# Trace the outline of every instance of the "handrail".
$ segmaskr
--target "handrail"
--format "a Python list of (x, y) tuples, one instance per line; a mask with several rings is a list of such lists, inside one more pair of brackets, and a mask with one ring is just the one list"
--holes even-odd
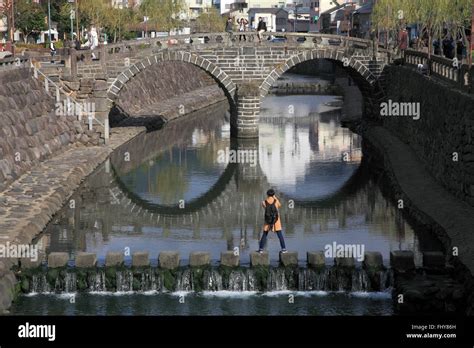
[(53, 85), (56, 89), (56, 102), (61, 102), (61, 92), (68, 102), (68, 106), (71, 99), (75, 106), (80, 111), (77, 115), (78, 120), (81, 121), (82, 119), (82, 114), (87, 114), (89, 123), (89, 130), (92, 130), (93, 126), (92, 125), (93, 121), (95, 121), (104, 128), (104, 134), (105, 142), (107, 143), (109, 136), (109, 132), (108, 119), (105, 120), (104, 123), (97, 119), (93, 113), (86, 111), (80, 103), (73, 97), (67, 94), (64, 90), (62, 86), (60, 86), (53, 81), (51, 79), (32, 64), (31, 63), (34, 73), (34, 77), (38, 79), (38, 72), (45, 80), (45, 88), (48, 93), (49, 91), (49, 84)]
[(473, 68), (466, 64), (462, 64), (457, 58), (451, 59), (435, 55), (428, 56), (427, 52), (422, 52), (414, 50), (406, 50), (404, 60), (407, 65), (417, 66), (422, 65), (427, 68), (429, 74), (453, 85), (458, 88), (467, 92), (474, 92), (472, 87), (473, 81), (473, 77), (471, 72), (474, 72)]

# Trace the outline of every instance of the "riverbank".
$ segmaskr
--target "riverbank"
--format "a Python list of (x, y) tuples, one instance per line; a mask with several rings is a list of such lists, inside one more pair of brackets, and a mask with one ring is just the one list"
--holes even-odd
[(447, 261), (456, 267), (457, 279), (465, 284), (465, 290), (471, 293), (469, 298), (470, 308), (466, 308), (466, 314), (474, 314), (474, 249), (474, 236), (471, 231), (474, 224), (474, 208), (453, 195), (434, 179), (424, 166), (411, 147), (403, 142), (387, 129), (364, 122), (360, 127), (356, 125), (362, 117), (362, 97), (356, 85), (349, 85), (347, 78), (337, 78), (335, 83), (343, 90), (344, 96), (343, 117), (342, 122), (347, 123), (356, 132), (362, 135), (380, 154), (384, 163), (383, 167), (390, 186), (388, 191), (392, 192), (393, 196), (403, 200), (403, 208), (416, 223), (427, 228), (442, 242), (448, 255)]
[[(56, 212), (60, 210), (83, 180), (95, 170), (117, 148), (146, 130), (142, 128), (119, 128), (112, 130), (109, 144), (105, 146), (72, 147), (60, 154), (44, 161), (23, 175), (5, 190), (0, 193), (0, 244), (5, 245), (9, 244), (24, 245), (30, 244), (34, 237), (41, 233)], [(14, 276), (7, 270), (18, 260), (17, 258), (0, 260), (0, 314), (9, 308), (14, 296)]]
[(361, 133), (366, 140), (378, 150), (383, 158), (384, 168), (390, 186), (389, 190), (397, 200), (402, 200), (404, 209), (419, 225), (423, 226), (433, 233), (444, 245), (447, 255), (447, 261), (456, 268), (454, 274), (458, 280), (465, 284), (465, 289), (468, 294), (468, 306), (465, 314), (474, 315), (474, 280), (472, 276), (474, 269), (474, 236), (471, 231), (474, 224), (474, 209), (466, 203), (455, 197), (439, 184), (434, 179), (424, 167), (411, 148), (383, 127), (377, 126), (371, 126)]
[[(120, 123), (121, 127), (112, 128), (110, 142), (105, 146), (98, 146), (92, 143), (88, 146), (71, 146), (63, 152), (41, 162), (16, 180), (0, 193), (0, 244), (5, 245), (29, 245), (36, 236), (41, 233), (52, 218), (67, 202), (83, 180), (93, 173), (96, 168), (106, 160), (115, 149), (128, 142), (146, 130), (135, 121), (130, 123), (134, 127), (127, 127), (127, 122)], [(220, 86), (213, 85), (202, 87), (178, 97), (171, 97), (154, 104), (144, 106), (139, 113), (143, 118), (146, 114), (154, 116), (145, 116), (157, 128), (167, 122), (227, 100)], [(13, 264), (18, 262), (18, 258), (4, 259), (0, 262), (0, 314), (5, 312), (10, 306), (15, 296), (15, 277), (9, 270)]]

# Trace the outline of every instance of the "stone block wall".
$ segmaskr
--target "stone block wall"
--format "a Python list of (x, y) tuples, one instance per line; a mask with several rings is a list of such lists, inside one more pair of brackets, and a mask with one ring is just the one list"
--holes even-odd
[(85, 131), (83, 126), (72, 116), (57, 116), (55, 110), (55, 99), (45, 91), (43, 83), (35, 79), (30, 68), (22, 68), (4, 72), (0, 76), (0, 191), (32, 167), (54, 154), (60, 152), (67, 146), (77, 140), (84, 140), (82, 137)]
[(10, 266), (9, 262), (0, 261), (0, 315), (4, 314), (8, 314), (8, 309), (10, 307), (15, 296), (15, 286), (17, 282), (16, 278), (13, 272), (9, 270)]
[[(131, 116), (140, 115), (142, 111), (154, 105), (159, 106), (161, 102), (177, 97), (204, 87), (215, 85), (219, 88), (214, 80), (205, 72), (197, 67), (187, 63), (175, 61), (165, 61), (151, 67), (128, 82), (121, 91), (118, 100), (118, 106), (124, 111)], [(184, 97), (181, 104), (186, 105), (186, 101)], [(158, 114), (160, 109), (156, 109)]]
[(407, 67), (399, 66), (392, 66), (389, 70), (387, 76), (387, 98), (395, 102), (403, 102), (420, 103), (420, 119), (415, 120), (411, 117), (402, 117), (386, 116), (382, 118), (385, 127), (394, 132), (398, 137), (412, 148), (426, 167), (437, 181), (455, 195), (474, 206), (474, 97), (451, 88), (434, 79), (422, 75)]

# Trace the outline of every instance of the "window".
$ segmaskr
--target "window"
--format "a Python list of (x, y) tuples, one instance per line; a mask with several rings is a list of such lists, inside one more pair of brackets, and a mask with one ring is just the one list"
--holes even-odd
[(285, 25), (286, 23), (286, 19), (284, 18), (276, 18), (276, 25)]
[(195, 0), (195, 3), (198, 5), (202, 5), (203, 4), (203, 0)]

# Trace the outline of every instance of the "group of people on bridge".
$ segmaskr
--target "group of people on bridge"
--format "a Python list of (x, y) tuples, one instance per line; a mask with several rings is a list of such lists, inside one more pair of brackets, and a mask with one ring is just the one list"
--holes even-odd
[[(247, 41), (246, 35), (243, 33), (250, 31), (251, 27), (248, 20), (244, 18), (241, 18), (236, 21), (238, 28), (239, 33), (240, 31), (239, 37), (239, 41)], [(267, 27), (265, 22), (262, 17), (259, 17), (258, 23), (256, 29), (257, 35), (260, 43), (262, 39), (262, 34), (267, 31)], [(230, 17), (229, 16), (226, 22), (225, 31), (231, 34), (234, 28), (234, 18)]]

